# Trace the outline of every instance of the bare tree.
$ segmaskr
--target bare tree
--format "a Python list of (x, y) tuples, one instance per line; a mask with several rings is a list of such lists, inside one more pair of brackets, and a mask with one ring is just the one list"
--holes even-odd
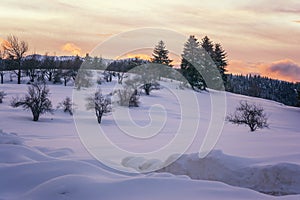
[(0, 103), (4, 102), (3, 101), (3, 99), (6, 95), (7, 94), (3, 91), (0, 91)]
[(5, 53), (7, 54), (10, 59), (14, 59), (16, 61), (17, 67), (18, 84), (22, 83), (21, 82), (21, 60), (22, 58), (28, 50), (28, 44), (24, 41), (20, 41), (17, 36), (11, 35), (7, 37), (7, 39), (2, 45), (3, 48)]
[(61, 108), (62, 107), (64, 112), (66, 113), (70, 113), (68, 114), (73, 115), (74, 108), (73, 108), (75, 105), (72, 101), (70, 97), (66, 97), (57, 107), (57, 108)]
[(143, 89), (146, 95), (150, 95), (150, 93), (152, 90), (156, 90), (160, 89), (160, 85), (157, 81), (160, 75), (161, 69), (160, 70), (161, 65), (159, 64), (147, 63), (149, 64), (144, 64), (137, 67), (131, 70), (131, 72), (136, 74), (139, 76), (133, 81), (140, 84), (139, 88)]
[(87, 110), (94, 110), (99, 124), (101, 123), (102, 117), (105, 113), (107, 113), (111, 112), (111, 102), (110, 98), (102, 94), (102, 92), (100, 89), (96, 91), (94, 95), (87, 98), (87, 102), (88, 102), (86, 106)]
[(4, 52), (0, 49), (0, 71), (1, 83), (2, 85), (4, 81), (4, 77), (5, 63), (3, 59), (4, 57)]
[(234, 113), (227, 116), (226, 119), (228, 121), (238, 125), (244, 125), (242, 124), (249, 126), (249, 127), (251, 131), (252, 132), (258, 129), (268, 128), (269, 126), (267, 122), (267, 117), (265, 113), (263, 108), (261, 106), (254, 104), (250, 104), (246, 101), (240, 101), (240, 104), (236, 109)]
[(139, 97), (136, 89), (131, 88), (127, 86), (126, 86), (121, 89), (117, 89), (114, 93), (117, 97), (118, 98), (117, 102), (120, 106), (137, 107), (139, 106)]
[(32, 84), (32, 85), (28, 87), (28, 93), (22, 98), (13, 98), (11, 102), (11, 106), (14, 107), (18, 107), (22, 106), (25, 110), (31, 110), (33, 117), (33, 121), (38, 121), (40, 115), (48, 112), (52, 112), (52, 104), (49, 98), (48, 99), (49, 94), (49, 90), (45, 82), (37, 82)]

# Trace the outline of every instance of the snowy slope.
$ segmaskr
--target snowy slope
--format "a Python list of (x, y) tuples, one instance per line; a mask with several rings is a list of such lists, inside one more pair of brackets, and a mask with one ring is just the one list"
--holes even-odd
[[(72, 117), (58, 110), (53, 115), (49, 114), (42, 116), (39, 122), (31, 122), (31, 113), (18, 108), (14, 109), (9, 106), (9, 101), (12, 96), (21, 95), (26, 92), (27, 85), (4, 84), (0, 86), (0, 90), (5, 90), (7, 95), (0, 107), (0, 127), (3, 131), (0, 135), (0, 199), (127, 199), (197, 199), (201, 198), (206, 199), (299, 199), (300, 195), (292, 195), (277, 197), (267, 195), (248, 189), (228, 185), (247, 187), (242, 184), (234, 184), (249, 178), (248, 187), (267, 192), (262, 186), (268, 185), (262, 182), (263, 170), (271, 168), (286, 179), (282, 187), (282, 195), (286, 191), (291, 193), (298, 192), (300, 187), (299, 182), (300, 148), (300, 125), (298, 121), (300, 117), (300, 109), (285, 106), (275, 102), (226, 93), (227, 111), (232, 112), (239, 101), (243, 99), (262, 104), (269, 116), (270, 128), (251, 133), (246, 127), (225, 123), (220, 137), (212, 153), (202, 162), (197, 156), (210, 120), (211, 96), (217, 92), (195, 94), (199, 101), (200, 115), (195, 119), (200, 121), (198, 132), (191, 145), (184, 153), (188, 154), (163, 171), (190, 176), (193, 180), (186, 176), (178, 176), (165, 173), (135, 174), (119, 173), (100, 163), (92, 157), (81, 142)], [(168, 95), (168, 88), (176, 83), (161, 83), (167, 86), (163, 89), (152, 93), (149, 97), (141, 95), (141, 107), (129, 110), (134, 122), (141, 126), (146, 126), (151, 118), (147, 113), (154, 105), (158, 105), (152, 111), (153, 116), (161, 114), (160, 107), (164, 108), (166, 121), (158, 136), (143, 142), (137, 142), (123, 134), (114, 120), (113, 114), (104, 117), (101, 126), (111, 141), (128, 150), (146, 153), (162, 147), (173, 138), (178, 126), (181, 114), (181, 110), (176, 99), (176, 95)], [(107, 153), (106, 157), (127, 166), (131, 168), (142, 165), (149, 158), (134, 158), (118, 157), (103, 147), (103, 152)], [(72, 96), (72, 87), (54, 86), (50, 86), (52, 102), (55, 106), (67, 96)], [(165, 155), (154, 164), (160, 164), (165, 162), (167, 158), (178, 152), (174, 150)], [(103, 84), (103, 90), (108, 93), (112, 88), (113, 84)], [(97, 126), (96, 119), (92, 117), (87, 119), (87, 124)], [(281, 183), (271, 179), (268, 184), (275, 182), (279, 188)], [(182, 94), (189, 93), (189, 90), (183, 90)], [(258, 181), (258, 188), (252, 187)], [(280, 174), (278, 170), (285, 171), (285, 174)], [(101, 148), (102, 142), (96, 141)], [(269, 174), (269, 178), (274, 178), (273, 174)], [(82, 111), (78, 110), (77, 115)]]

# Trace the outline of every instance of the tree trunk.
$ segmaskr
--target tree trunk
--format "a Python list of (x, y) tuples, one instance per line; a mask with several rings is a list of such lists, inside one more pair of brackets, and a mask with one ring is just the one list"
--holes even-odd
[(256, 129), (255, 125), (250, 125), (250, 128), (251, 132), (254, 132)]
[(52, 81), (52, 72), (50, 70), (49, 74), (48, 81)]
[(4, 80), (4, 75), (5, 74), (1, 73), (1, 83), (2, 85), (4, 81), (3, 78)]
[(38, 121), (39, 119), (39, 113), (35, 112), (32, 112), (33, 116), (33, 121)]
[(99, 124), (101, 124), (102, 116), (103, 115), (99, 115), (98, 117), (97, 115), (97, 120)]
[(146, 89), (145, 91), (146, 95), (150, 95), (149, 89)]
[(18, 76), (18, 80), (17, 84), (21, 84), (21, 69), (19, 67), (17, 75)]

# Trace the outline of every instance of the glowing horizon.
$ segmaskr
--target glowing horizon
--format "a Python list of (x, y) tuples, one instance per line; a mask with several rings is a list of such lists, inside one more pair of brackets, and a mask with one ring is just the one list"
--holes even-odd
[(12, 34), (27, 42), (30, 48), (28, 54), (36, 53), (54, 55), (84, 55), (92, 51), (98, 44), (119, 33), (130, 30), (147, 27), (165, 28), (177, 31), (187, 36), (195, 35), (199, 40), (206, 35), (217, 43), (221, 43), (228, 54), (228, 73), (259, 73), (264, 76), (292, 81), (299, 81), (300, 73), (300, 46), (300, 20), (299, 16), (300, 8), (300, 2), (296, 0), (277, 1), (269, 0), (248, 1), (228, 0), (221, 1), (211, 0), (192, 0), (188, 2), (181, 0), (167, 0), (163, 2), (157, 0), (147, 1), (143, 0), (139, 1), (130, 0), (122, 2), (116, 1), (105, 1), (91, 0), (87, 3), (81, 0), (31, 0), (24, 2), (16, 0), (3, 0), (1, 4), (0, 13), (1, 32), (0, 37), (5, 39), (8, 35)]

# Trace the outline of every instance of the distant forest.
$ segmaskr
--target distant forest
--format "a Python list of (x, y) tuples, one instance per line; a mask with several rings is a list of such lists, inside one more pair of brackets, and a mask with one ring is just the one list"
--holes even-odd
[[(26, 56), (24, 55), (28, 50), (28, 44), (24, 41), (18, 39), (18, 37), (12, 35), (7, 38), (6, 42), (2, 43), (2, 51), (0, 48), (0, 81), (2, 85), (5, 79), (13, 82), (15, 78), (20, 85), (21, 79), (25, 77), (29, 84), (39, 80), (51, 82), (55, 84), (64, 84), (65, 86), (70, 82), (83, 81), (76, 76), (84, 73), (78, 73), (82, 68), (87, 69), (104, 70), (104, 77), (104, 81), (111, 81), (113, 76), (117, 76), (120, 85), (126, 73), (139, 65), (151, 63), (153, 67), (159, 67), (156, 79), (160, 80), (162, 77), (179, 80), (183, 83), (182, 86), (191, 87), (192, 89), (200, 92), (209, 88), (219, 90), (224, 90), (234, 93), (250, 96), (273, 100), (287, 105), (300, 107), (300, 83), (294, 83), (262, 77), (258, 75), (246, 75), (248, 76), (227, 74), (227, 54), (219, 43), (215, 43), (206, 36), (199, 41), (195, 36), (191, 35), (184, 45), (183, 50), (180, 68), (173, 68), (172, 61), (169, 57), (169, 52), (166, 47), (165, 43), (161, 41), (155, 46), (150, 60), (145, 60), (138, 58), (130, 58), (118, 60), (111, 60), (95, 57), (91, 57), (87, 54), (84, 58), (77, 56), (52, 56), (35, 54)], [(168, 66), (162, 69), (160, 65)], [(98, 80), (99, 84), (103, 80)]]
[[(78, 56), (63, 56), (59, 57), (38, 55), (30, 55), (22, 58), (22, 77), (31, 82), (38, 78), (47, 80), (52, 82), (55, 84), (67, 84), (70, 80), (74, 80), (82, 63), (88, 64), (90, 69), (99, 69), (106, 70), (106, 72), (119, 76), (123, 73), (125, 73), (138, 65), (148, 63), (148, 61), (137, 58), (131, 58), (119, 60), (108, 60), (100, 58), (92, 58), (87, 55), (84, 59)], [(226, 90), (229, 92), (272, 100), (291, 106), (300, 106), (300, 83), (293, 83), (279, 80), (275, 80), (267, 77), (262, 77), (258, 75), (246, 75), (248, 76), (227, 74)], [(0, 60), (0, 79), (2, 85), (4, 82), (4, 76), (6, 76), (9, 81), (14, 81), (16, 67), (14, 66), (14, 62), (8, 59)], [(180, 71), (180, 69), (176, 69), (176, 70)]]

